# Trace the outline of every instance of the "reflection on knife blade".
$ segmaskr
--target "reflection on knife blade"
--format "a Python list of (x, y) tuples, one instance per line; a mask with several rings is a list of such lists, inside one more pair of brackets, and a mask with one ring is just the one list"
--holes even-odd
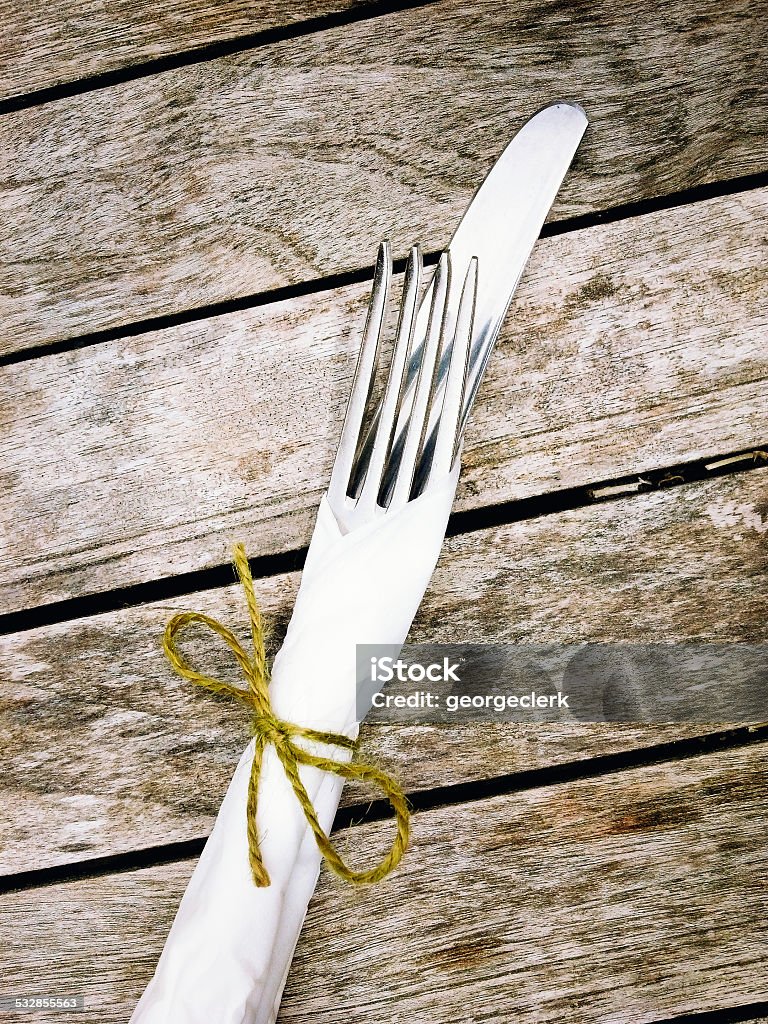
[[(541, 110), (524, 125), (501, 154), (471, 202), (448, 246), (451, 270), (446, 311), (446, 338), (453, 336), (462, 286), (471, 258), (478, 258), (478, 291), (462, 413), (457, 438), (459, 445), (489, 358), (520, 277), (588, 124), (584, 110), (578, 105), (560, 101)], [(414, 335), (412, 356), (407, 367), (389, 461), (380, 499), (384, 505), (397, 467), (404, 440), (426, 333), (434, 281), (434, 277), (421, 300)], [(448, 347), (439, 362), (422, 457), (414, 475), (413, 493), (419, 493), (425, 482), (424, 466), (428, 466), (451, 353)], [(357, 459), (358, 467), (366, 467), (376, 425), (375, 416)], [(353, 480), (352, 493), (356, 492), (361, 481), (361, 473)]]

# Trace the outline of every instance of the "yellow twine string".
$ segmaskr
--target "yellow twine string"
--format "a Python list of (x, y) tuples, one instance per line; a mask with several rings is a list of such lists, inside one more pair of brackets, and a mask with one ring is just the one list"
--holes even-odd
[[(270, 885), (270, 879), (261, 855), (257, 824), (258, 789), (264, 750), (269, 743), (273, 745), (323, 856), (334, 871), (343, 878), (354, 883), (369, 883), (381, 880), (398, 865), (408, 845), (410, 829), (410, 816), (406, 797), (399, 785), (388, 775), (371, 764), (339, 761), (314, 755), (294, 742), (299, 738), (327, 746), (355, 751), (358, 744), (345, 735), (316, 730), (280, 720), (273, 714), (269, 694), (270, 673), (265, 653), (264, 627), (244, 546), (237, 544), (234, 548), (234, 563), (245, 594), (249, 613), (254, 653), (250, 657), (231, 631), (215, 619), (202, 613), (184, 612), (174, 615), (166, 626), (163, 641), (164, 652), (174, 670), (183, 677), (215, 693), (233, 697), (252, 708), (255, 751), (250, 776), (247, 801), (247, 829), (250, 867), (255, 884), (260, 887)], [(299, 775), (299, 765), (311, 766), (347, 779), (354, 779), (377, 786), (383, 791), (396, 815), (396, 835), (390, 850), (377, 866), (367, 870), (354, 870), (344, 862), (318, 821), (316, 812)], [(176, 648), (176, 640), (181, 631), (193, 623), (204, 625), (220, 636), (232, 651), (248, 683), (248, 689), (200, 673), (191, 667)]]

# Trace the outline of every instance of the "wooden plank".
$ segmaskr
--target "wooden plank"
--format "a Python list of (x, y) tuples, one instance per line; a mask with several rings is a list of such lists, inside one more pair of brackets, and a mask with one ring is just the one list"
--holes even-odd
[[(243, 624), (242, 597), (234, 586), (6, 636), (0, 642), (0, 678), (5, 679), (0, 735), (4, 758), (0, 798), (12, 821), (0, 837), (0, 871), (10, 873), (206, 835), (249, 731), (245, 714), (170, 674), (159, 649), (163, 624), (173, 610), (193, 607), (233, 624)], [(449, 538), (411, 635), (412, 640), (532, 642), (706, 638), (716, 640), (765, 640), (768, 605), (765, 550), (767, 469)], [(378, 727), (365, 730), (364, 752), (391, 767), (409, 791), (507, 774), (705, 733), (717, 726), (696, 725), (615, 727), (573, 724), (449, 727)], [(258, 581), (258, 593), (280, 639), (298, 582), (294, 574)], [(212, 673), (229, 674), (229, 663), (208, 643), (192, 655)], [(347, 792), (347, 803), (367, 799), (359, 790)]]
[[(0, 433), (3, 458), (0, 494), (0, 610), (5, 611), (223, 563), (233, 539), (242, 539), (253, 556), (294, 549), (308, 543), (319, 498), (327, 483), (350, 384), (367, 288), (355, 286), (31, 361), (0, 369)], [(493, 358), (470, 425), (456, 508), (475, 508), (753, 446), (768, 437), (765, 402), (767, 310), (762, 299), (765, 260), (755, 239), (768, 229), (768, 190), (760, 190), (544, 240), (540, 244)]]
[[(365, 890), (354, 889), (322, 873), (287, 984), (280, 1021), (337, 1023), (341, 1009), (348, 1022), (499, 1020), (499, 1012), (524, 1024), (593, 1024), (595, 1020), (639, 1024), (761, 1000), (767, 997), (765, 872), (768, 865), (765, 814), (766, 743), (755, 746), (433, 810), (415, 815), (415, 844), (394, 876)], [(39, 989), (86, 995), (88, 1024), (123, 1023), (151, 973), (193, 864), (184, 861), (5, 895), (2, 934), (6, 965), (1, 985), (3, 994)], [(391, 822), (349, 829), (341, 844), (351, 857), (386, 843)]]
[(601, 1), (590, 6), (526, 0), (510, 8), (489, 0), (450, 0), (426, 9), (408, 10), (13, 113), (2, 119), (0, 145), (8, 160), (1, 211), (6, 221), (5, 265), (0, 282), (4, 353), (367, 266), (381, 237), (390, 237), (398, 254), (416, 239), (431, 251), (445, 245), (471, 195), (515, 129), (542, 104), (559, 96), (584, 101), (593, 122), (588, 138), (552, 216), (558, 219), (763, 170), (768, 111), (763, 61), (766, 2), (671, 1), (649, 19), (642, 8)]
[(260, 0), (256, 3), (239, 0), (195, 0), (194, 4), (180, 0), (160, 0), (151, 4), (114, 0), (85, 0), (74, 9), (66, 0), (16, 2), (1, 0), (0, 9), (4, 45), (0, 60), (0, 100), (126, 68), (189, 50), (279, 28), (321, 16), (366, 6), (365, 0), (305, 0), (300, 4), (285, 5), (274, 0)]

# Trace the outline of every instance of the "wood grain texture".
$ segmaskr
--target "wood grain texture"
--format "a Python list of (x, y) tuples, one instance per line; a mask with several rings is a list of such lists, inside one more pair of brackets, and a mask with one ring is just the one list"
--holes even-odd
[[(0, 610), (7, 611), (226, 562), (233, 539), (244, 541), (252, 557), (305, 546), (329, 475), (351, 382), (367, 289), (360, 285), (0, 368), (0, 523)], [(753, 446), (768, 437), (766, 403), (768, 313), (763, 300), (764, 258), (758, 239), (768, 230), (768, 190), (758, 190), (544, 240), (539, 244), (493, 358), (470, 423), (456, 508), (480, 507)]]
[(0, 149), (5, 155), (0, 212), (7, 226), (1, 243), (4, 353), (366, 266), (380, 238), (389, 237), (400, 254), (414, 240), (435, 251), (446, 243), (478, 184), (512, 134), (539, 106), (561, 97), (584, 102), (592, 127), (551, 216), (561, 218), (764, 170), (768, 107), (763, 69), (766, 3), (671, 0), (649, 16), (638, 5), (528, 0), (510, 7), (491, 1), (448, 0), (440, 4), (342, 27), (9, 114), (0, 124)]
[[(766, 901), (764, 880), (768, 862), (765, 823), (766, 743), (704, 757), (619, 772), (606, 779), (590, 779), (441, 808), (415, 815), (415, 844), (394, 876), (375, 886), (355, 890), (322, 873), (291, 970), (280, 1015), (281, 1024), (357, 1022), (440, 1024), (518, 1020), (524, 1024), (639, 1024), (766, 999)], [(7, 894), (1, 924), (5, 964), (0, 991), (11, 993), (30, 988), (85, 994), (84, 1024), (122, 1024), (150, 976), (193, 864), (183, 862)], [(348, 855), (385, 844), (390, 822), (350, 829), (341, 842)]]
[[(0, 835), (0, 871), (8, 873), (206, 835), (248, 734), (247, 716), (228, 702), (217, 700), (169, 673), (160, 650), (161, 629), (172, 611), (192, 607), (235, 625), (245, 622), (241, 593), (233, 586), (16, 634), (0, 639), (2, 694), (0, 799), (11, 820)], [(529, 642), (666, 639), (765, 640), (767, 616), (768, 469), (450, 538), (410, 635), (412, 640)], [(477, 727), (380, 727), (364, 729), (364, 752), (391, 767), (409, 791), (511, 773), (705, 733), (714, 727), (694, 723), (664, 727), (533, 724)], [(294, 574), (258, 581), (258, 594), (280, 640), (299, 580)], [(190, 655), (210, 672), (232, 677), (229, 662), (206, 639)], [(367, 799), (360, 790), (347, 791), (347, 803)], [(713, 700), (710, 721), (726, 721)]]
[(0, 57), (0, 100), (68, 83), (203, 46), (290, 25), (324, 15), (366, 6), (365, 0), (305, 0), (300, 4), (287, 4), (272, 0), (194, 0), (156, 0), (152, 4), (125, 0), (85, 0), (75, 6), (65, 0), (44, 3), (40, 0), (1, 0), (0, 21), (3, 27), (3, 48)]

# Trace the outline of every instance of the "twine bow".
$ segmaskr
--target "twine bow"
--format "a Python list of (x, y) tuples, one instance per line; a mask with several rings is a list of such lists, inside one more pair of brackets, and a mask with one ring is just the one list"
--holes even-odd
[[(280, 720), (273, 712), (269, 695), (270, 674), (265, 653), (263, 621), (255, 595), (252, 577), (244, 547), (240, 543), (234, 547), (234, 564), (245, 594), (249, 612), (254, 654), (250, 657), (231, 631), (215, 619), (202, 613), (184, 612), (174, 615), (166, 626), (163, 641), (164, 652), (176, 672), (183, 677), (215, 693), (233, 697), (252, 708), (255, 749), (249, 782), (247, 802), (247, 829), (250, 867), (255, 884), (260, 887), (270, 885), (270, 879), (262, 858), (258, 834), (257, 815), (259, 780), (265, 747), (272, 744), (315, 838), (321, 853), (333, 870), (343, 878), (356, 884), (380, 881), (399, 863), (408, 844), (410, 827), (409, 810), (404, 792), (391, 777), (371, 764), (340, 761), (312, 754), (297, 743), (298, 738), (322, 745), (355, 751), (358, 744), (345, 735), (316, 730)], [(396, 836), (389, 851), (378, 865), (368, 870), (354, 870), (344, 862), (320, 824), (315, 810), (299, 774), (299, 765), (311, 766), (347, 779), (354, 779), (378, 786), (385, 794), (396, 815)], [(204, 625), (220, 636), (232, 651), (248, 683), (248, 690), (200, 673), (190, 666), (177, 649), (176, 640), (179, 633), (193, 622)]]

